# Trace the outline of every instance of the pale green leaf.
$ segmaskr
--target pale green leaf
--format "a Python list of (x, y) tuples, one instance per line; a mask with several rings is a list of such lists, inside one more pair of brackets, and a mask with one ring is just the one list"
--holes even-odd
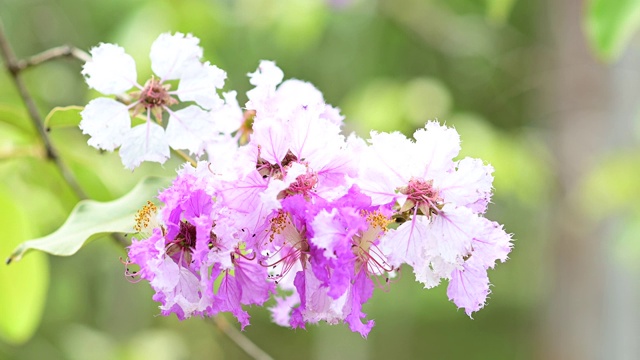
[(495, 23), (500, 24), (505, 23), (509, 16), (515, 4), (516, 0), (487, 0), (487, 6), (486, 10), (488, 18)]
[(45, 156), (43, 147), (35, 129), (24, 112), (11, 106), (0, 104), (0, 160), (12, 159), (12, 158), (28, 156), (39, 158), (43, 158)]
[(585, 21), (585, 29), (591, 45), (599, 56), (605, 60), (612, 60), (618, 57), (635, 32), (637, 31), (640, 25), (640, 0), (589, 0)]
[(134, 233), (133, 228), (135, 224), (134, 217), (137, 211), (149, 200), (153, 201), (160, 189), (170, 185), (170, 178), (149, 177), (144, 179), (132, 190), (127, 194), (120, 198), (110, 202), (99, 202), (92, 200), (84, 200), (78, 203), (65, 223), (55, 232), (44, 237), (27, 241), (19, 245), (10, 256), (7, 262), (19, 260), (26, 252), (35, 249), (59, 256), (68, 256), (74, 254), (87, 242), (102, 235), (112, 233)]
[(80, 112), (85, 108), (81, 106), (67, 106), (65, 107), (55, 107), (49, 112), (45, 118), (44, 123), (45, 128), (48, 130), (55, 127), (77, 127), (79, 124), (81, 119)]
[(15, 128), (19, 130), (25, 135), (29, 137), (34, 137), (38, 135), (35, 128), (28, 119), (27, 115), (21, 108), (17, 108), (11, 105), (0, 104), (0, 122), (8, 124)]
[[(0, 337), (5, 341), (15, 344), (24, 343), (32, 336), (39, 324), (43, 312), (49, 280), (49, 274), (46, 255), (40, 253), (28, 258), (24, 261), (11, 267), (4, 266), (0, 268)], [(0, 242), (0, 255), (6, 256), (17, 245), (29, 237), (32, 224), (19, 204), (11, 197), (3, 185), (0, 189), (0, 224), (3, 234), (3, 238)]]

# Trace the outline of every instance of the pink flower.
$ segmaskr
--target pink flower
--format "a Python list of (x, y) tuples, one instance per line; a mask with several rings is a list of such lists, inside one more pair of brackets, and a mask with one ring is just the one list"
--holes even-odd
[[(394, 204), (394, 215), (402, 224), (396, 229), (390, 229), (380, 241), (380, 248), (388, 257), (390, 263), (395, 266), (405, 263), (413, 267), (416, 278), (428, 288), (438, 285), (442, 278), (451, 279), (450, 296), (458, 306), (464, 307), (470, 313), (480, 308), (488, 293), (488, 280), (485, 269), (494, 265), (496, 259), (505, 259), (510, 249), (510, 237), (501, 228), (491, 225), (491, 231), (487, 230), (488, 220), (482, 217), (491, 196), (493, 168), (480, 160), (468, 158), (454, 162), (460, 148), (460, 139), (455, 130), (432, 121), (414, 134), (415, 142), (398, 133), (385, 134), (372, 133), (371, 146), (364, 152), (358, 177), (353, 180), (362, 187), (362, 192), (373, 198), (373, 204)], [(464, 297), (456, 286), (463, 280), (477, 282)]]

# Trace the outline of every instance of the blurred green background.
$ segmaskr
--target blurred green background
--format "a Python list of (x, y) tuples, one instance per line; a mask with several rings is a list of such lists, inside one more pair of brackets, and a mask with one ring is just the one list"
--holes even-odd
[[(148, 50), (160, 32), (189, 32), (200, 38), (207, 59), (228, 72), (225, 90), (238, 89), (241, 104), (250, 86), (246, 74), (254, 71), (261, 59), (275, 60), (287, 77), (310, 81), (323, 92), (328, 103), (338, 106), (347, 117), (346, 131), (366, 136), (369, 130), (399, 130), (408, 135), (431, 118), (455, 127), (462, 136), (463, 156), (479, 157), (495, 166), (495, 195), (487, 217), (503, 224), (516, 240), (510, 260), (489, 273), (493, 289), (486, 307), (470, 319), (446, 299), (446, 284), (426, 292), (407, 270), (389, 292), (378, 291), (364, 309), (377, 323), (366, 341), (343, 326), (309, 326), (306, 331), (281, 328), (270, 323), (266, 309), (251, 309), (252, 324), (244, 334), (276, 359), (640, 359), (640, 314), (636, 308), (640, 300), (640, 162), (637, 100), (640, 94), (640, 44), (632, 35), (640, 9), (630, 0), (617, 10), (601, 1), (445, 0), (110, 0), (0, 0), (0, 20), (19, 59), (66, 43), (87, 50), (101, 42), (116, 42), (137, 60), (139, 80), (150, 74)], [(160, 317), (148, 283), (130, 284), (118, 258), (126, 253), (106, 237), (93, 242), (72, 257), (59, 258), (33, 252), (14, 265), (0, 267), (0, 359), (241, 359), (247, 356), (209, 322), (197, 319), (180, 322), (174, 317)], [(60, 226), (77, 201), (52, 164), (44, 160), (42, 149), (7, 71), (0, 72), (0, 257), (6, 257), (19, 242), (52, 232)], [(53, 128), (52, 139), (88, 194), (98, 200), (111, 200), (127, 192), (145, 174), (174, 175), (179, 161), (145, 165), (133, 173), (124, 170), (116, 154), (102, 154), (89, 147), (77, 127)], [(22, 73), (43, 115), (56, 106), (83, 105), (98, 94), (86, 90), (77, 59), (60, 59)]]

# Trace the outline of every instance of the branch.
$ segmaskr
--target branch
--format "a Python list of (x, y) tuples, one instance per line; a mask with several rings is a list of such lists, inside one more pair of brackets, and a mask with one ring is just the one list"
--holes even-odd
[(197, 167), (197, 162), (188, 155), (183, 151), (176, 149), (171, 148), (171, 150), (175, 152), (178, 156), (182, 157), (185, 161), (189, 162), (193, 167)]
[(273, 360), (273, 358), (257, 346), (253, 342), (234, 327), (220, 314), (212, 319), (217, 328), (221, 331), (232, 341), (248, 355), (257, 360)]
[(14, 66), (14, 70), (18, 72), (22, 71), (30, 67), (35, 66), (48, 61), (63, 57), (70, 57), (75, 58), (84, 62), (87, 62), (91, 60), (91, 56), (83, 50), (67, 45), (52, 48), (43, 52), (30, 57), (30, 58), (23, 60), (17, 60)]
[(38, 111), (32, 96), (28, 91), (20, 73), (23, 69), (61, 56), (59, 50), (55, 51), (47, 51), (22, 62), (17, 60), (9, 43), (5, 35), (4, 28), (0, 20), (0, 51), (5, 62), (5, 66), (9, 72), (29, 114), (31, 120), (43, 141), (46, 153), (46, 158), (54, 162), (62, 176), (75, 193), (81, 199), (89, 198), (79, 185), (71, 171), (61, 160), (56, 149), (53, 145), (50, 138), (43, 125), (43, 120)]

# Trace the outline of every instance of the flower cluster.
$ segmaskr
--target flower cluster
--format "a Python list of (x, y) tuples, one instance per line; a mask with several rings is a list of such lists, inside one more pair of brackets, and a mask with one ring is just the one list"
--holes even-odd
[[(232, 120), (239, 117), (230, 109), (238, 109), (235, 92), (225, 93), (223, 101), (215, 91), (223, 87), (227, 74), (217, 67), (200, 61), (203, 51), (198, 45), (199, 41), (195, 36), (178, 34), (161, 34), (151, 47), (150, 58), (153, 71), (157, 77), (153, 76), (142, 85), (137, 82), (137, 73), (134, 60), (119, 46), (112, 44), (101, 44), (91, 50), (92, 60), (86, 63), (82, 72), (89, 86), (105, 95), (118, 95), (125, 99), (127, 104), (105, 97), (92, 100), (81, 113), (82, 119), (80, 127), (84, 133), (90, 135), (89, 145), (108, 151), (121, 147), (119, 153), (126, 168), (133, 169), (145, 161), (164, 162), (170, 155), (170, 148), (187, 150), (192, 154), (201, 155), (212, 139), (229, 134), (236, 127)], [(171, 81), (179, 80), (177, 91), (171, 91)], [(164, 126), (164, 112), (169, 113), (165, 129)], [(132, 118), (140, 123), (132, 127)], [(137, 89), (128, 95), (124, 93), (131, 89)]]
[[(132, 168), (145, 160), (163, 162), (170, 148), (188, 150), (200, 160), (195, 166), (185, 163), (171, 187), (160, 192), (161, 210), (149, 203), (136, 217), (140, 237), (129, 248), (127, 275), (150, 282), (163, 315), (174, 313), (181, 319), (230, 311), (244, 328), (250, 321), (244, 305), (263, 305), (274, 296), (270, 309), (274, 323), (301, 329), (311, 322), (347, 323), (352, 330), (366, 337), (374, 324), (363, 312), (363, 305), (370, 299), (376, 286), (387, 288), (403, 264), (412, 268), (417, 280), (428, 289), (447, 279), (449, 298), (469, 315), (483, 307), (489, 293), (488, 269), (505, 260), (511, 249), (511, 237), (500, 225), (483, 217), (492, 193), (492, 167), (475, 158), (456, 160), (461, 146), (457, 131), (430, 120), (409, 139), (400, 133), (372, 133), (369, 140), (341, 133), (343, 118), (338, 109), (326, 104), (321, 93), (311, 84), (297, 80), (284, 80), (283, 72), (271, 61), (262, 61), (255, 73), (248, 74), (253, 87), (243, 110), (237, 105), (234, 92), (225, 94), (223, 102), (215, 91), (223, 86), (224, 72), (209, 64), (200, 62), (201, 50), (192, 36), (162, 34), (152, 46), (151, 59), (157, 78), (150, 79), (144, 87), (136, 84), (133, 60), (115, 45), (103, 44), (92, 50), (93, 60), (83, 68), (89, 85), (103, 93), (119, 95), (132, 86), (138, 87), (129, 105), (105, 97), (91, 101), (83, 112), (82, 129), (91, 136), (89, 144), (108, 150), (119, 148), (125, 167)], [(134, 118), (146, 111), (142, 124), (130, 127), (130, 113)], [(178, 90), (172, 93), (164, 80), (180, 79)], [(179, 110), (170, 110), (179, 100), (193, 103)], [(169, 114), (165, 130), (163, 110)], [(130, 264), (140, 268), (134, 272)]]

